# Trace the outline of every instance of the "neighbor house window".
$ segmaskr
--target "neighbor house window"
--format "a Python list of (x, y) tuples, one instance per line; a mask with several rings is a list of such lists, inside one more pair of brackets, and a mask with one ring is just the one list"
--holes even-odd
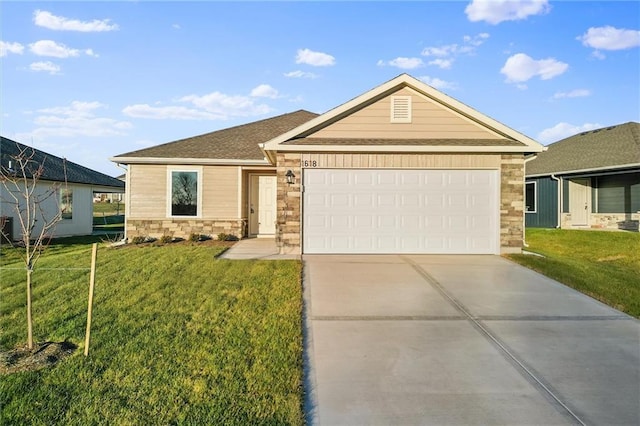
[(536, 182), (525, 182), (525, 213), (535, 213), (537, 205), (536, 204)]
[(199, 198), (198, 185), (199, 175), (198, 171), (193, 171), (175, 170), (170, 172), (171, 203), (170, 210), (171, 216), (198, 216)]
[(69, 220), (73, 218), (73, 189), (64, 188), (60, 190), (60, 207), (61, 215), (62, 219), (69, 219)]

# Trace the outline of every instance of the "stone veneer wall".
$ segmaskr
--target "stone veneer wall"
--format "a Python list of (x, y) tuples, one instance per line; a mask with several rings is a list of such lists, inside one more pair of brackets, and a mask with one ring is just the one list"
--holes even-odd
[[(301, 162), (301, 153), (278, 153), (276, 163), (277, 169), (276, 173), (277, 179), (277, 204), (276, 243), (281, 254), (301, 254), (301, 181), (302, 177)], [(295, 174), (295, 183), (289, 185), (286, 180), (286, 174), (289, 169)]]
[(585, 226), (576, 226), (572, 225), (572, 217), (571, 213), (562, 213), (561, 228), (566, 229), (583, 229), (588, 228), (613, 230), (640, 231), (640, 212), (627, 214), (623, 213), (589, 213), (589, 225)]
[(516, 253), (521, 252), (523, 244), (524, 232), (524, 159), (522, 154), (503, 154), (501, 159), (500, 212), (500, 244), (502, 253)]
[(167, 235), (177, 238), (182, 238), (187, 239), (190, 235), (195, 233), (210, 236), (214, 238), (220, 233), (231, 234), (240, 238), (245, 235), (246, 225), (246, 220), (241, 219), (219, 220), (207, 220), (187, 219), (183, 220), (171, 219), (163, 220), (126, 220), (126, 233), (129, 240), (137, 236), (147, 236), (157, 238)]

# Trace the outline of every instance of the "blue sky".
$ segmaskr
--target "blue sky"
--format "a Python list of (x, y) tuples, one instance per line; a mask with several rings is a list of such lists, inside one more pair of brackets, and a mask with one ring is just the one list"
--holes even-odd
[(115, 2), (0, 2), (0, 102), (2, 135), (114, 176), (123, 172), (107, 159), (123, 153), (301, 109), (323, 113), (405, 72), (489, 116), (545, 144), (582, 131), (640, 119), (640, 1), (477, 1), (443, 2), (157, 2), (137, 1)]

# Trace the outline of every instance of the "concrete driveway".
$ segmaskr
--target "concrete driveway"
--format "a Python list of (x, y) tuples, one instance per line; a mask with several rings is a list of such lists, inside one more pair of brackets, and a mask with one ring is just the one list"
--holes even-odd
[(306, 310), (306, 380), (308, 421), (315, 425), (396, 425), (413, 424), (436, 425), (552, 425), (575, 424), (602, 425), (640, 425), (640, 322), (556, 282), (497, 256), (418, 256), (414, 255), (340, 256), (305, 256), (303, 260)]

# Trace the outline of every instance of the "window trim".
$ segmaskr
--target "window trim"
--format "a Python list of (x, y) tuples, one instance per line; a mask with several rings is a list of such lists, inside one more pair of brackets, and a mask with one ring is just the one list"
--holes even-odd
[[(524, 194), (525, 197), (524, 202), (524, 206), (525, 214), (530, 213), (537, 213), (538, 200), (537, 181), (525, 181)], [(534, 209), (532, 210), (528, 210), (527, 207), (527, 185), (530, 185), (531, 183), (534, 187), (533, 193), (534, 201)]]
[[(202, 218), (203, 191), (202, 188), (203, 167), (167, 166), (167, 184), (166, 191), (167, 195), (166, 206), (166, 217), (174, 219), (185, 219)], [(173, 173), (175, 172), (195, 172), (197, 177), (197, 208), (195, 216), (187, 215), (172, 215), (172, 203)]]

